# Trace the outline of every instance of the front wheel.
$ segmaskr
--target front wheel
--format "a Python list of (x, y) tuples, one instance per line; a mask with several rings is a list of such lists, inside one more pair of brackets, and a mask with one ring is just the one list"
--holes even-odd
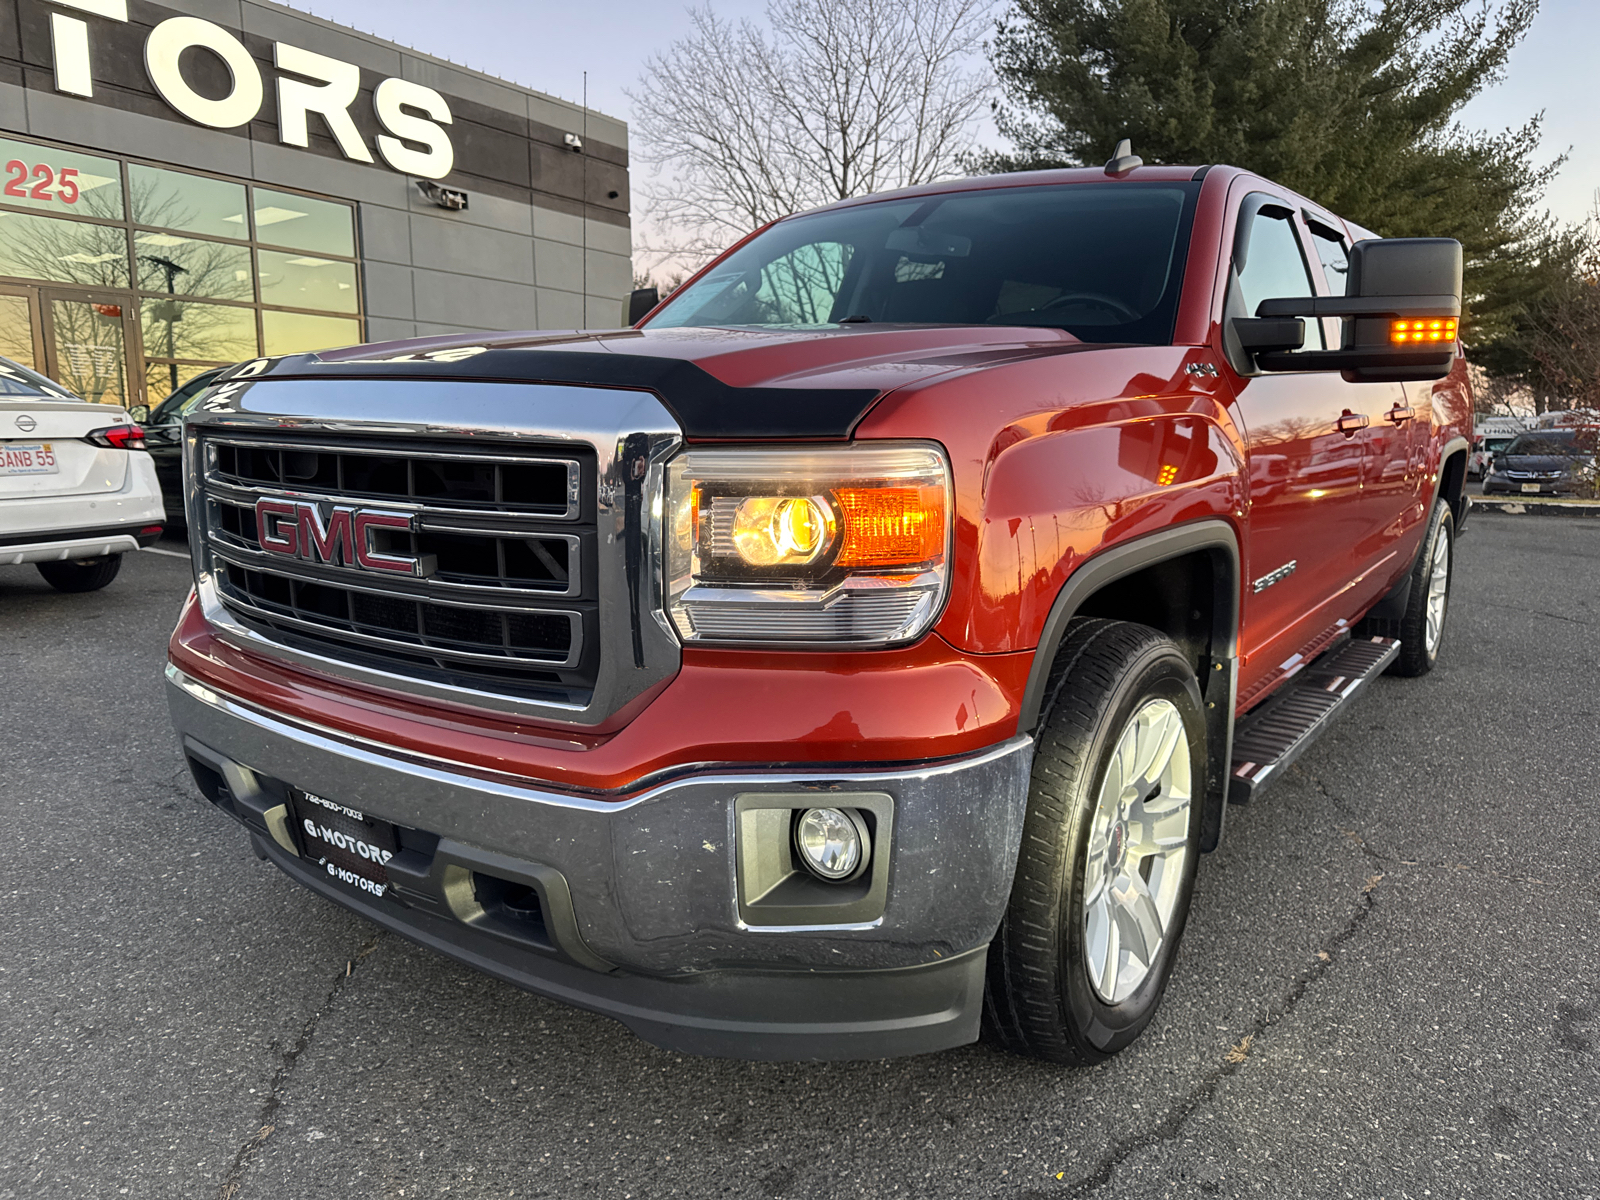
[(1394, 626), (1393, 635), (1400, 639), (1400, 650), (1388, 673), (1414, 678), (1429, 673), (1437, 661), (1445, 629), (1454, 564), (1454, 521), (1450, 505), (1441, 499), (1434, 506), (1425, 538), (1414, 565), (1406, 612)]
[(1152, 1019), (1166, 987), (1186, 920), (1195, 878), (1207, 746), (1199, 689), (1192, 666), (1175, 644), (1148, 626), (1091, 618), (1071, 622), (1052, 669), (1049, 706), (1041, 727), (1012, 898), (990, 950), (985, 1012), (990, 1031), (1008, 1048), (1062, 1064), (1083, 1065), (1102, 1060), (1133, 1042)]
[(115, 554), (91, 559), (42, 562), (36, 564), (38, 571), (52, 588), (65, 593), (81, 593), (102, 589), (114, 580), (120, 569), (122, 555)]

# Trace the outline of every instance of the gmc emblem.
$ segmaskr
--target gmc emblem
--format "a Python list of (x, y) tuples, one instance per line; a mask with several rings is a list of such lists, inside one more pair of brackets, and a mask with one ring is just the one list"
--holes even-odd
[(258, 542), (263, 551), (333, 566), (423, 576), (432, 574), (435, 557), (388, 553), (373, 548), (373, 531), (381, 529), (411, 532), (413, 519), (407, 514), (335, 505), (324, 519), (323, 510), (315, 503), (260, 498), (255, 505)]

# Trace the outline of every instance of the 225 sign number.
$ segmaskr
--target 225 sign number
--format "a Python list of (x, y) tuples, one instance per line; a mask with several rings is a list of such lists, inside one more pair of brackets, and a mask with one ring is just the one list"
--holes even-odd
[[(4, 165), (8, 180), (0, 191), (4, 196), (49, 201), (55, 198), (50, 189), (55, 188), (60, 200), (67, 204), (75, 204), (81, 194), (76, 179), (79, 172), (77, 168), (63, 168), (58, 171), (46, 164), (29, 165), (20, 160), (11, 160)], [(30, 176), (34, 181), (30, 188), (28, 182)]]

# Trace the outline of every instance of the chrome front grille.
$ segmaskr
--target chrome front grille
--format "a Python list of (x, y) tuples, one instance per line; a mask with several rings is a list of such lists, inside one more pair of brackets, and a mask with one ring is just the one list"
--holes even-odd
[[(596, 463), (586, 444), (565, 450), (376, 437), (286, 439), (210, 431), (197, 441), (206, 562), (219, 601), (235, 620), (287, 647), (423, 681), (582, 705), (594, 687), (599, 659), (599, 586), (593, 496)], [(364, 533), (369, 550), (418, 561), (420, 574), (367, 569), (349, 560), (356, 542), (345, 541), (343, 553), (289, 554), (262, 544), (282, 541), (282, 524), (262, 530), (257, 503), (315, 512), (319, 530), (342, 514), (378, 512), (404, 521)]]

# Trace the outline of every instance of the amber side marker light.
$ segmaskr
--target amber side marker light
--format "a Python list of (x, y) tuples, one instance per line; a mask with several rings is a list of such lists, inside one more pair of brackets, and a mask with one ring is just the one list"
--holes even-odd
[(1424, 318), (1420, 319), (1396, 319), (1391, 322), (1391, 341), (1396, 344), (1433, 343), (1443, 343), (1456, 341), (1458, 332), (1458, 318)]

